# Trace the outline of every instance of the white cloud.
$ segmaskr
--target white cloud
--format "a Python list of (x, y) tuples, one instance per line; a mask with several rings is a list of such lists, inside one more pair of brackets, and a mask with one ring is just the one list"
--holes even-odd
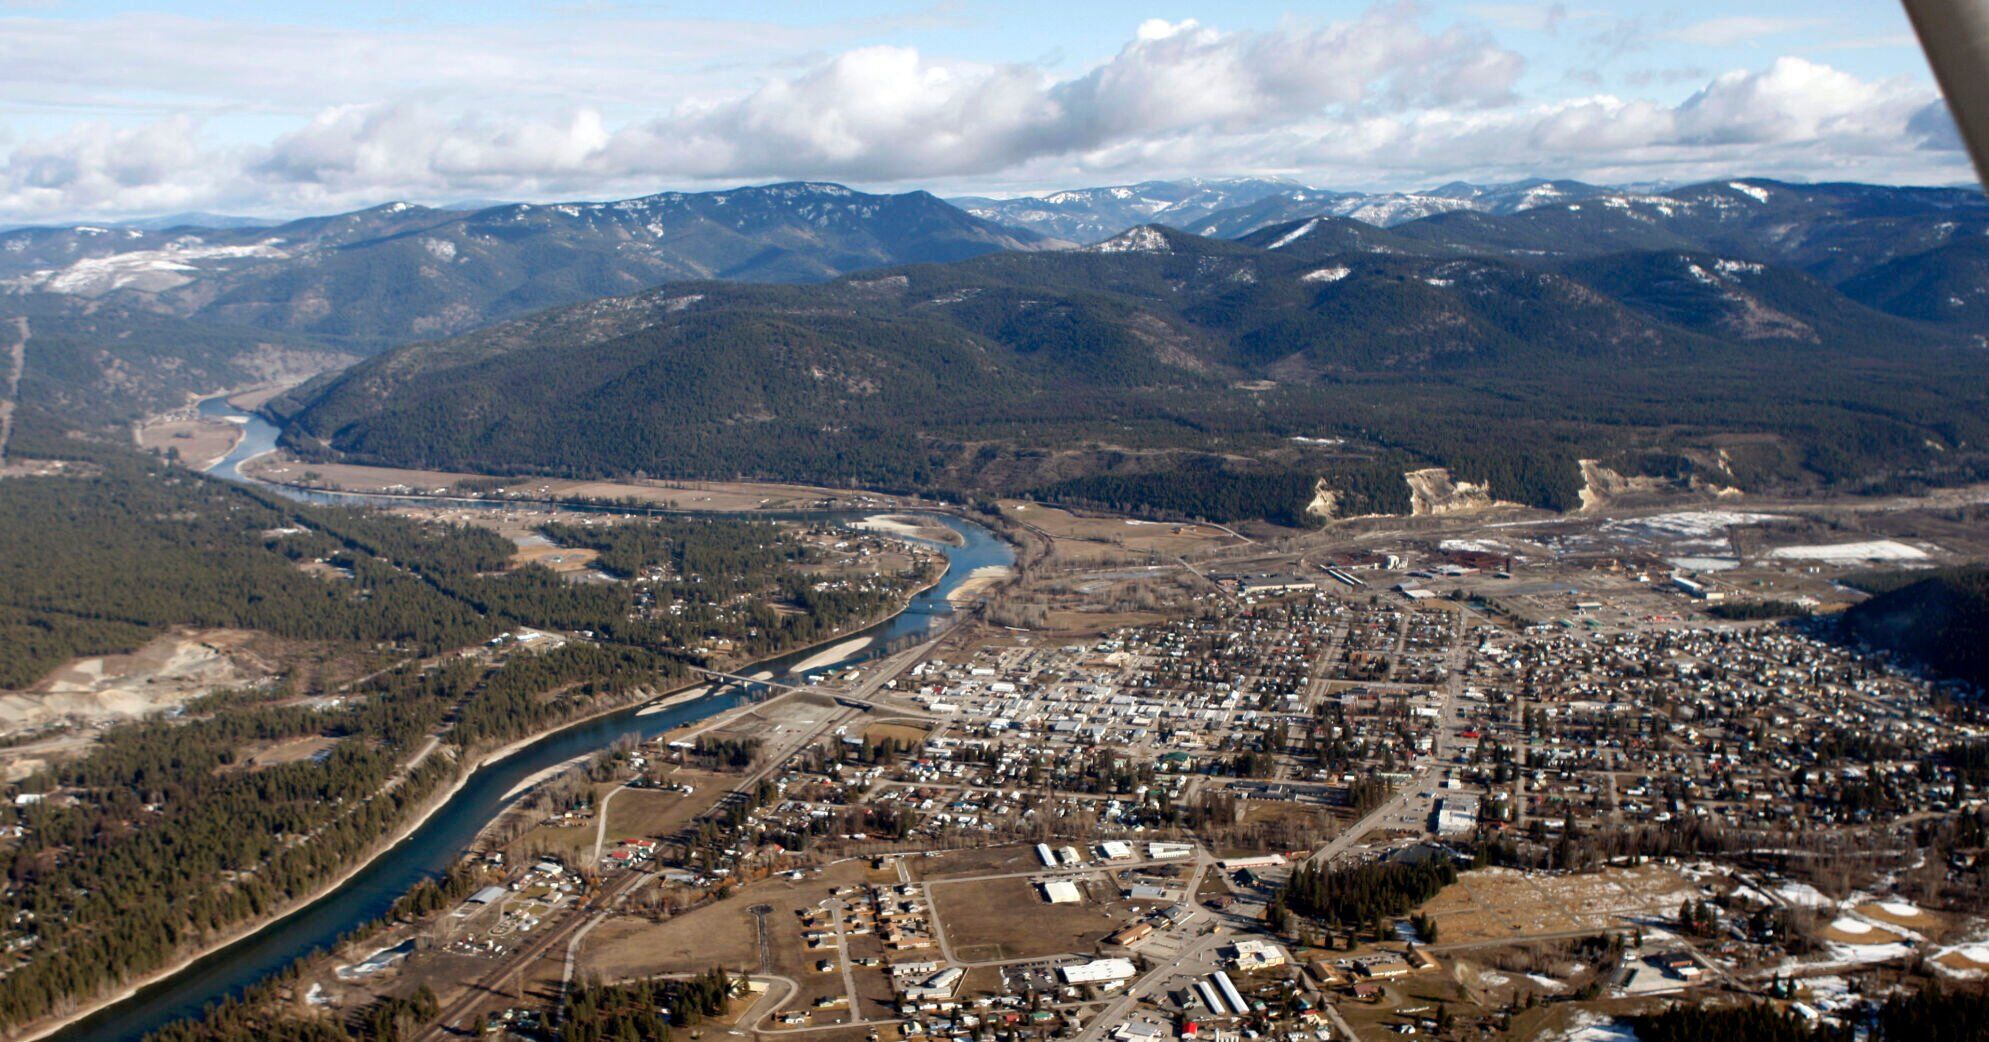
[[(551, 59), (539, 69), (511, 65), (504, 45), (477, 43), (430, 64), (380, 73), (391, 88), (378, 102), (311, 105), (275, 136), (247, 142), (182, 114), (133, 128), (95, 120), (40, 138), (22, 134), (0, 166), (0, 213), (15, 219), (187, 209), (324, 210), (400, 197), (604, 198), (679, 186), (799, 177), (925, 187), (1069, 184), (1097, 178), (1227, 172), (1283, 173), (1348, 188), (1535, 173), (1627, 180), (1747, 174), (1951, 180), (1969, 176), (1933, 89), (1904, 79), (1869, 79), (1794, 56), (1714, 76), (1676, 105), (1610, 92), (1546, 101), (1515, 97), (1526, 63), (1485, 33), (1467, 28), (1432, 29), (1414, 8), (1384, 5), (1350, 21), (1233, 33), (1192, 21), (1149, 20), (1111, 57), (1061, 78), (1036, 65), (966, 62), (902, 46), (863, 46), (796, 62), (792, 70), (733, 87), (690, 90), (666, 111), (630, 113), (617, 101), (640, 77), (621, 68), (590, 94), (588, 68)], [(560, 103), (469, 107), (454, 89), (512, 74), (527, 78), (526, 95)], [(277, 58), (259, 57), (224, 74), (227, 93), (251, 91), (311, 38), (280, 33)], [(24, 51), (0, 31), (0, 88), (24, 77), (3, 61)], [(736, 29), (705, 26), (699, 39), (722, 52)], [(269, 88), (281, 109), (309, 99), (294, 85)], [(357, 90), (363, 74), (331, 70), (332, 91)], [(179, 76), (171, 67), (118, 80), (121, 91), (154, 75)], [(389, 48), (375, 63), (414, 62), (413, 55)]]

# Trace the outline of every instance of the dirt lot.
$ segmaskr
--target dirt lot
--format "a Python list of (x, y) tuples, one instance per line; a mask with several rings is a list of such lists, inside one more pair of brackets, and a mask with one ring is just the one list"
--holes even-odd
[(24, 691), (0, 693), (0, 733), (72, 717), (96, 720), (134, 717), (171, 707), (215, 688), (242, 684), (266, 676), (272, 667), (249, 649), (257, 635), (231, 630), (198, 630), (160, 636), (131, 653), (81, 658), (63, 665)]
[(1119, 518), (1081, 516), (1062, 509), (1018, 500), (1004, 500), (999, 505), (1008, 519), (1036, 527), (1057, 541), (1051, 555), (1054, 561), (1065, 564), (1089, 564), (1137, 559), (1156, 554), (1169, 558), (1234, 544), (1240, 540), (1221, 529), (1200, 525), (1151, 522)]
[(1422, 912), (1436, 919), (1444, 944), (1496, 940), (1621, 925), (1631, 916), (1669, 916), (1675, 914), (1681, 902), (1698, 891), (1670, 870), (1653, 865), (1630, 869), (1612, 869), (1581, 875), (1530, 877), (1511, 869), (1489, 868), (1463, 874), (1459, 880), (1423, 906)]
[[(673, 972), (698, 972), (718, 963), (736, 971), (760, 972), (762, 959), (753, 907), (765, 906), (772, 973), (794, 979), (802, 988), (798, 996), (781, 1008), (813, 1011), (812, 1025), (829, 1025), (849, 1020), (847, 1009), (812, 1010), (816, 998), (847, 995), (840, 966), (846, 954), (860, 958), (882, 954), (873, 935), (852, 935), (849, 954), (830, 946), (810, 948), (804, 939), (801, 911), (818, 909), (837, 887), (859, 884), (870, 878), (866, 862), (842, 862), (798, 882), (782, 876), (745, 885), (726, 899), (660, 923), (629, 917), (610, 920), (587, 936), (577, 970), (611, 980)], [(853, 972), (867, 1016), (881, 1016), (890, 990), (884, 974), (878, 968), (858, 967)], [(816, 964), (825, 959), (836, 964), (830, 972), (817, 971)]]
[(1118, 898), (1118, 888), (1105, 877), (1093, 877), (1079, 882), (1088, 899), (1078, 904), (1050, 905), (1026, 876), (937, 883), (928, 887), (955, 957), (965, 962), (1016, 959), (1095, 951), (1101, 938), (1124, 924), (1130, 915), (1130, 907)]

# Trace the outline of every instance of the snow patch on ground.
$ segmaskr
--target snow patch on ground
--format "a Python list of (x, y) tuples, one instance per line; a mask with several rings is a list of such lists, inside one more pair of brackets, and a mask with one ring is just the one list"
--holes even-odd
[(1147, 253), (1171, 253), (1171, 248), (1165, 237), (1158, 229), (1148, 226), (1143, 226), (1131, 229), (1114, 238), (1096, 244), (1088, 248), (1091, 252), (1112, 253), (1140, 252)]
[(1759, 187), (1742, 182), (1729, 182), (1729, 187), (1760, 202), (1765, 203), (1769, 201), (1769, 192)]
[(1728, 529), (1741, 526), (1783, 520), (1780, 515), (1734, 511), (1685, 511), (1612, 521), (1602, 526), (1605, 531), (1639, 540), (1720, 546), (1726, 545)]
[(1638, 1036), (1628, 1024), (1614, 1020), (1606, 1015), (1581, 1009), (1570, 1016), (1568, 1028), (1540, 1036), (1540, 1042), (1639, 1042)]
[(1336, 282), (1348, 277), (1351, 273), (1350, 267), (1342, 266), (1334, 266), (1311, 271), (1301, 276), (1300, 281), (1309, 283), (1318, 282)]
[(132, 251), (108, 256), (83, 258), (62, 269), (38, 271), (15, 280), (21, 287), (75, 295), (96, 295), (128, 287), (149, 291), (168, 289), (191, 282), (198, 269), (193, 262), (260, 257), (284, 257), (284, 252), (267, 243), (236, 246), (209, 246), (192, 240), (173, 243), (162, 249)]
[(1893, 540), (1873, 540), (1839, 544), (1791, 546), (1777, 548), (1770, 552), (1770, 556), (1778, 559), (1811, 560), (1829, 562), (1854, 562), (1870, 560), (1895, 561), (1917, 561), (1927, 559), (1929, 555), (1919, 548)]
[(1266, 248), (1274, 250), (1286, 246), (1313, 231), (1318, 225), (1318, 218), (1313, 218), (1269, 244)]
[(1710, 571), (1715, 572), (1739, 568), (1740, 562), (1737, 558), (1709, 556), (1681, 556), (1666, 558), (1667, 562), (1678, 568), (1691, 571)]
[(1836, 903), (1814, 887), (1806, 883), (1796, 882), (1785, 882), (1774, 887), (1774, 892), (1785, 901), (1793, 905), (1812, 908), (1834, 908)]
[(1822, 968), (1849, 967), (1910, 959), (1915, 950), (1913, 945), (1904, 942), (1883, 944), (1861, 944), (1853, 945), (1830, 943), (1826, 945), (1827, 957), (1821, 961), (1789, 960), (1782, 964), (1779, 971), (1786, 974)]

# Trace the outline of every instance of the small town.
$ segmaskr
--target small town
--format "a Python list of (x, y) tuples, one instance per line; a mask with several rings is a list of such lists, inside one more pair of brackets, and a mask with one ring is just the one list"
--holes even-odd
[[(1096, 596), (1100, 583), (1147, 585), (1151, 607), (1116, 625), (1023, 628), (967, 622), (911, 646), (788, 680), (744, 680), (756, 697), (730, 714), (611, 750), (540, 786), (489, 832), (466, 878), (480, 884), (439, 927), (415, 928), (312, 987), (314, 1004), (361, 1003), (382, 981), (471, 976), (491, 982), (456, 1011), (490, 1031), (527, 1037), (553, 1013), (532, 999), (587, 980), (677, 979), (721, 969), (738, 993), (711, 1029), (831, 1039), (1477, 1039), (1545, 1029), (1571, 1039), (1607, 1038), (1613, 1015), (1690, 994), (1766, 999), (1818, 1024), (1841, 1023), (1912, 975), (1961, 983), (1989, 975), (1989, 924), (1954, 909), (1988, 882), (1980, 833), (1957, 827), (1982, 805), (1985, 764), (1960, 752), (1989, 737), (1969, 691), (1833, 639), (1809, 622), (1725, 621), (1720, 588), (1739, 600), (1832, 589), (1821, 569), (1758, 552), (1764, 595), (1724, 568), (1697, 582), (1664, 557), (1679, 547), (1578, 535), (1499, 547), (1439, 536), (1371, 548), (1278, 552), (1179, 528), (1166, 538), (1203, 538), (1207, 564), (1153, 574), (1098, 560), (1052, 582), (987, 591), (976, 605), (991, 620), (1031, 595), (1049, 619), (1062, 589)], [(1702, 530), (1679, 536), (1704, 554)]]

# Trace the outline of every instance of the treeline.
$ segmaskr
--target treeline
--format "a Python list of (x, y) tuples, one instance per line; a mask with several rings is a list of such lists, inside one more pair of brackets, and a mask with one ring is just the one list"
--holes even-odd
[(560, 1037), (566, 1042), (669, 1042), (672, 1026), (691, 1026), (724, 1013), (733, 991), (733, 982), (722, 967), (715, 967), (690, 979), (654, 979), (607, 985), (592, 980), (574, 987), (560, 1010)]
[(474, 609), (404, 570), (373, 558), (356, 559), (353, 584), (332, 583), (302, 572), (278, 547), (284, 537), (264, 534), (324, 521), (333, 513), (290, 509), (239, 488), (126, 456), (102, 459), (103, 474), (96, 479), (13, 478), (0, 498), (0, 686), (20, 686), (77, 655), (128, 651), (168, 626), (242, 627), (294, 638), (397, 644), (425, 652), (476, 641), (490, 626)]
[[(3, 856), (11, 886), (0, 897), (0, 912), (26, 950), (26, 959), (0, 980), (0, 1021), (13, 1026), (167, 964), (185, 950), (307, 895), (387, 832), (455, 773), (450, 757), (434, 754), (409, 771), (401, 767), (412, 743), (476, 677), (467, 665), (430, 673), (397, 674), (384, 678), (362, 703), (329, 714), (291, 707), (242, 708), (180, 723), (138, 723), (112, 728), (89, 754), (27, 779), (21, 790), (50, 794), (40, 802), (3, 811), (24, 833)], [(243, 747), (315, 736), (333, 741), (322, 762), (306, 759), (251, 768), (238, 762)]]
[[(1989, 566), (1974, 565), (1928, 573), (1906, 573), (1914, 578), (1850, 609), (1841, 618), (1842, 631), (1852, 638), (1901, 653), (1938, 672), (1989, 687)], [(1885, 577), (1870, 580), (1879, 585), (1891, 585)]]
[(541, 533), (559, 545), (583, 547), (598, 551), (597, 563), (604, 571), (621, 578), (633, 578), (659, 568), (676, 577), (696, 577), (713, 590), (707, 598), (717, 600), (751, 587), (753, 579), (808, 557), (805, 547), (783, 537), (778, 527), (769, 522), (746, 519), (678, 518), (664, 517), (633, 524), (580, 524), (556, 522), (541, 526)]
[(1068, 479), (1030, 491), (1034, 497), (1054, 502), (1091, 506), (1130, 514), (1229, 522), (1262, 517), (1290, 526), (1313, 526), (1323, 520), (1303, 513), (1313, 496), (1316, 476), (1301, 472), (1248, 473), (1231, 471), (1211, 459), (1170, 471), (1135, 474), (1100, 474)]
[(1874, 1042), (1976, 1042), (1989, 1036), (1989, 995), (1934, 986), (1915, 992), (1890, 996), (1866, 1017), (1851, 1016), (1849, 1024), (1820, 1024), (1767, 1003), (1722, 1007), (1675, 1004), (1658, 1013), (1629, 1018), (1640, 1042), (1848, 1042), (1859, 1038)]
[(144, 1042), (407, 1042), (420, 1036), (424, 1028), (440, 1014), (439, 1003), (433, 991), (424, 983), (408, 996), (386, 996), (356, 1012), (347, 1023), (327, 1017), (299, 1017), (269, 1012), (274, 988), (257, 986), (241, 999), (224, 1002), (207, 1010), (201, 1018), (179, 1021), (147, 1035)]
[[(645, 533), (646, 521), (605, 528), (551, 526), (562, 535), (608, 544), (632, 571), (653, 552), (668, 560), (676, 579), (652, 586), (572, 582), (538, 565), (507, 570), (515, 548), (508, 540), (483, 527), (419, 522), (380, 513), (304, 505), (161, 465), (133, 454), (105, 453), (99, 478), (13, 478), (0, 502), (0, 688), (23, 686), (77, 656), (130, 651), (171, 626), (244, 628), (292, 638), (378, 645), (424, 655), (469, 645), (515, 627), (594, 632), (603, 640), (644, 647), (684, 649), (725, 637), (746, 654), (762, 655), (825, 637), (896, 607), (911, 579), (879, 579), (862, 588), (819, 585), (795, 571), (808, 555), (802, 545), (768, 522), (722, 519), (659, 522), (660, 534)], [(299, 566), (323, 559), (350, 579), (313, 576)], [(776, 611), (780, 602), (802, 611)]]
[[(0, 642), (0, 663), (10, 681), (32, 679), (72, 655), (124, 650), (172, 625), (235, 626), (320, 642), (383, 645), (412, 660), (524, 626), (595, 631), (598, 640), (509, 649), (389, 670), (343, 691), (336, 702), (285, 703), (289, 688), (220, 693), (188, 702), (181, 716), (113, 726), (84, 755), (60, 761), (6, 790), (42, 799), (0, 802), (0, 825), (21, 828), (0, 859), (10, 885), (0, 895), (0, 934), (14, 954), (0, 980), (0, 1026), (19, 1026), (165, 965), (195, 947), (297, 901), (350, 864), (448, 782), (466, 756), (689, 678), (688, 646), (710, 638), (729, 638), (743, 654), (772, 654), (895, 608), (908, 579), (842, 584), (792, 574), (796, 552), (787, 534), (765, 523), (700, 522), (678, 530), (673, 560), (730, 597), (724, 605), (702, 598), (673, 613), (668, 590), (567, 582), (541, 567), (508, 570), (512, 544), (484, 530), (290, 503), (108, 451), (95, 478), (10, 479), (0, 502), (0, 624), (31, 632), (36, 640)], [(312, 756), (255, 763), (253, 755), (276, 745), (308, 742)], [(323, 558), (348, 568), (352, 579), (318, 578), (297, 565)], [(444, 900), (443, 889), (413, 894), (416, 903)]]
[(1295, 868), (1286, 885), (1272, 897), (1271, 907), (1340, 928), (1372, 927), (1385, 918), (1401, 915), (1434, 896), (1458, 877), (1457, 867), (1448, 857), (1436, 856), (1417, 863), (1375, 862), (1345, 868), (1317, 867), (1308, 862)]

